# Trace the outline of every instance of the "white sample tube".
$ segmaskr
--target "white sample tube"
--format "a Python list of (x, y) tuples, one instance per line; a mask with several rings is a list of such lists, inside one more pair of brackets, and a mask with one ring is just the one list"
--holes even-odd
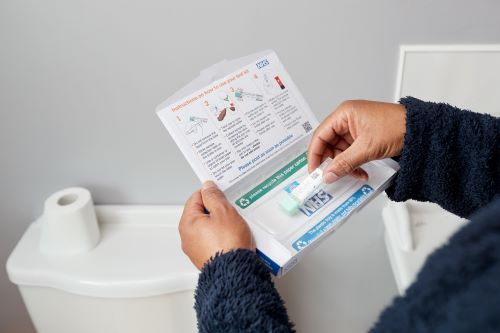
[(312, 172), (296, 187), (285, 197), (280, 201), (280, 205), (287, 213), (292, 214), (296, 213), (300, 206), (302, 206), (308, 198), (327, 185), (323, 180), (323, 171), (332, 159), (329, 156), (326, 160), (321, 163), (321, 165)]

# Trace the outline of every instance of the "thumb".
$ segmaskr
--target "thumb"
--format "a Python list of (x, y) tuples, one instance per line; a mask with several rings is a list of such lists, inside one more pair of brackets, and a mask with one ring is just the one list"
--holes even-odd
[(213, 181), (207, 181), (203, 183), (201, 190), (201, 194), (204, 206), (211, 212), (218, 210), (220, 208), (225, 206), (229, 204), (224, 194), (217, 186)]
[(367, 156), (364, 148), (360, 145), (359, 141), (354, 141), (352, 145), (347, 149), (335, 157), (328, 165), (323, 172), (323, 176), (325, 183), (329, 184), (334, 182), (340, 178), (352, 173), (355, 170), (364, 163), (367, 162)]

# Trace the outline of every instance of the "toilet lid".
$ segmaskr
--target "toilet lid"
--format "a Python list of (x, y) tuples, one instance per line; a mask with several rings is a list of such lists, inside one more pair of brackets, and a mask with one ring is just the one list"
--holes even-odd
[(77, 294), (98, 297), (142, 297), (153, 296), (195, 289), (199, 272), (182, 251), (177, 227), (183, 206), (95, 206), (99, 222), (101, 237), (97, 246), (89, 252), (65, 257), (42, 254), (39, 249), (42, 216), (29, 227), (7, 261), (7, 271), (12, 282), (21, 286), (49, 287)]

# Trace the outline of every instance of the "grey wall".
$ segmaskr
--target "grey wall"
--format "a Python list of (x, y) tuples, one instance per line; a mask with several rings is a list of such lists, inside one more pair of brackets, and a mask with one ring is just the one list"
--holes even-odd
[[(98, 203), (181, 203), (198, 185), (198, 181), (153, 112), (156, 105), (195, 76), (203, 68), (224, 58), (233, 58), (269, 48), (275, 49), (318, 117), (323, 119), (342, 99), (357, 98), (389, 100), (393, 97), (399, 43), (500, 43), (500, 3), (496, 1), (435, 0), (335, 1), (266, 1), (238, 2), (226, 0), (216, 1), (66, 1), (62, 0), (34, 1), (0, 0), (0, 262), (3, 266), (11, 250), (29, 223), (41, 213), (43, 200), (54, 191), (72, 185), (88, 186)], [(32, 332), (18, 292), (8, 281), (3, 268), (0, 272), (0, 332)]]

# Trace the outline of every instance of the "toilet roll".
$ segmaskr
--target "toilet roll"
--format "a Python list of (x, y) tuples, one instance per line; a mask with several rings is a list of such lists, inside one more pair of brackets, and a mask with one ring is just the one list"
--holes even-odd
[(100, 233), (98, 224), (91, 195), (87, 189), (75, 187), (65, 189), (52, 194), (45, 202), (42, 224), (42, 228), (40, 242), (40, 251), (49, 255), (73, 255), (86, 252), (92, 249), (98, 244), (100, 237)]

